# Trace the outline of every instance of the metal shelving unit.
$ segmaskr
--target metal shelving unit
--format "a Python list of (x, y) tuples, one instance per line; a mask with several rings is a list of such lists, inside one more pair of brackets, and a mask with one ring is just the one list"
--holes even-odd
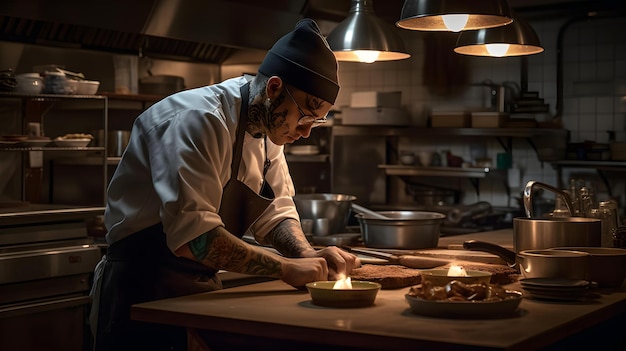
[[(93, 146), (95, 139), (86, 147), (76, 147), (56, 146), (52, 140), (46, 145), (30, 145), (18, 142), (11, 143), (7, 142), (0, 143), (0, 156), (3, 155), (3, 162), (14, 163), (16, 171), (13, 182), (21, 187), (21, 198), (12, 200), (27, 203), (36, 203), (63, 204), (55, 200), (55, 195), (63, 193), (56, 190), (58, 186), (55, 182), (63, 181), (67, 184), (86, 182), (97, 187), (94, 194), (91, 187), (85, 196), (84, 202), (90, 202), (89, 206), (103, 205), (106, 194), (107, 176), (106, 138), (100, 146)], [(52, 139), (65, 134), (90, 132), (97, 129), (108, 130), (108, 97), (99, 95), (72, 95), (40, 94), (34, 95), (0, 92), (0, 112), (6, 114), (0, 122), (0, 135), (14, 134), (19, 135), (28, 135), (28, 123), (39, 123), (42, 133)], [(80, 176), (83, 170), (67, 172), (64, 177), (56, 174), (58, 166), (92, 166), (89, 174), (85, 177)], [(64, 179), (68, 172), (72, 175), (72, 180)], [(16, 195), (4, 194), (3, 200)], [(93, 166), (101, 168), (102, 171), (94, 170)], [(19, 156), (7, 156), (10, 152)], [(71, 190), (79, 191), (77, 185)], [(68, 203), (68, 207), (78, 204)]]

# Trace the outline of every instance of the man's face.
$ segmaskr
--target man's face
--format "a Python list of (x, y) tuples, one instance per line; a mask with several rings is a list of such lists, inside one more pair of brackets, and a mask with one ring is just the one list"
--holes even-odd
[(298, 89), (288, 87), (284, 84), (282, 91), (278, 97), (269, 105), (271, 125), (269, 125), (267, 135), (274, 144), (281, 145), (294, 142), (302, 137), (307, 138), (310, 136), (311, 129), (324, 123), (326, 116), (333, 105), (319, 98), (313, 96)]

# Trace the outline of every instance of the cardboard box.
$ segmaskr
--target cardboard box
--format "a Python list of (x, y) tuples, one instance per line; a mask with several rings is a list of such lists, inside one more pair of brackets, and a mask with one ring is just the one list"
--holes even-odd
[(508, 119), (508, 114), (500, 112), (471, 112), (471, 128), (494, 128), (503, 127)]
[(469, 113), (465, 111), (433, 111), (431, 115), (431, 127), (435, 128), (439, 127), (446, 128), (465, 128), (470, 127), (471, 123), (471, 117)]
[(365, 91), (363, 92), (353, 92), (351, 95), (351, 100), (350, 107), (356, 108), (379, 107), (401, 107), (401, 91), (387, 92)]
[(405, 109), (396, 107), (364, 108), (355, 108), (347, 107), (342, 109), (342, 125), (373, 125), (402, 126), (409, 125), (410, 120), (408, 114)]

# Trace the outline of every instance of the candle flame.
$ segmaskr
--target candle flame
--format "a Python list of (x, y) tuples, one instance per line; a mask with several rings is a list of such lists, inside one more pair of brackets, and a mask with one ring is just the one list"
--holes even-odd
[(467, 276), (467, 274), (464, 268), (460, 266), (452, 265), (449, 269), (447, 274), (448, 276), (463, 277)]
[(342, 274), (341, 276), (340, 274), (340, 279), (338, 279), (335, 283), (333, 287), (333, 289), (352, 289), (352, 286), (350, 277), (346, 277)]

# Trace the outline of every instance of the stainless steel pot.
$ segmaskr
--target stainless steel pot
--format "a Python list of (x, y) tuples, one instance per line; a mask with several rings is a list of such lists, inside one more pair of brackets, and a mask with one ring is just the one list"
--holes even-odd
[(585, 252), (589, 254), (589, 280), (597, 283), (599, 287), (613, 288), (622, 286), (626, 277), (626, 249), (603, 247), (559, 247), (552, 250), (571, 250)]
[(520, 217), (513, 219), (514, 251), (518, 253), (524, 250), (536, 250), (567, 246), (575, 246), (592, 247), (601, 245), (601, 220), (593, 218), (574, 217), (542, 219), (536, 219)]
[(446, 215), (436, 212), (408, 211), (381, 211), (380, 214), (390, 218), (388, 219), (375, 218), (364, 214), (357, 214), (356, 217), (359, 222), (365, 246), (375, 248), (412, 249), (432, 248), (437, 247), (440, 234), (440, 227)]
[(495, 244), (481, 241), (471, 240), (465, 242), (463, 245), (466, 249), (489, 252), (499, 256), (505, 260), (510, 266), (515, 268), (526, 278), (564, 278), (580, 280), (589, 280), (589, 254), (581, 251), (567, 250), (554, 250), (548, 249), (524, 250), (517, 253)]
[(319, 193), (320, 194), (306, 194), (296, 195), (293, 199), (301, 219), (315, 219), (328, 218), (328, 230), (327, 234), (336, 234), (344, 232), (351, 214), (352, 204), (356, 197), (351, 195)]

